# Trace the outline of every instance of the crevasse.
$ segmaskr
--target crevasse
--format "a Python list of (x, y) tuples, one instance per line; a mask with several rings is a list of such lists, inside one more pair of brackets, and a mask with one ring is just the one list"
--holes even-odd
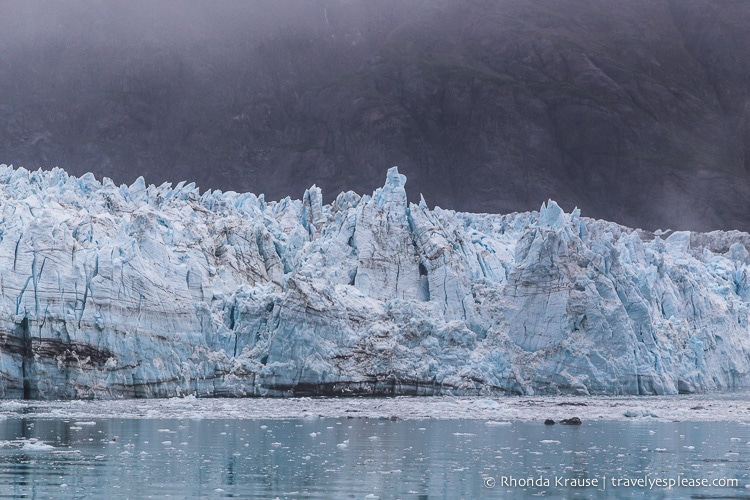
[(90, 173), (78, 179), (59, 169), (31, 172), (2, 165), (0, 173), (0, 394), (6, 398), (93, 398), (198, 396), (265, 396), (327, 394), (489, 394), (493, 393), (666, 394), (745, 386), (750, 368), (748, 233), (646, 232), (563, 212), (553, 200), (542, 205), (540, 212), (500, 215), (459, 213), (407, 202), (404, 176), (390, 168), (385, 185), (370, 196), (342, 192), (331, 205), (323, 205), (321, 191), (313, 185), (300, 200), (266, 201), (262, 195), (198, 191), (194, 184), (147, 186), (143, 179), (118, 187), (106, 178), (100, 183)]

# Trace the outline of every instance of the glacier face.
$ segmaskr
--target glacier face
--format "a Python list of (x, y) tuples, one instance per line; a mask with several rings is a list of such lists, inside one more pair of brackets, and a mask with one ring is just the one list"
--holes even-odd
[(323, 205), (320, 188), (311, 187), (300, 200), (265, 201), (262, 195), (198, 191), (194, 184), (147, 186), (141, 177), (131, 187), (98, 181), (90, 174), (77, 179), (60, 170), (30, 172), (2, 165), (0, 169), (0, 393), (4, 398), (84, 398), (338, 394), (487, 394), (491, 393), (666, 394), (728, 388), (747, 384), (750, 371), (750, 234), (733, 232), (655, 234), (566, 213), (550, 200), (538, 212), (503, 215), (457, 213), (407, 202), (404, 176), (390, 168), (385, 185), (370, 196), (342, 192), (331, 205)]

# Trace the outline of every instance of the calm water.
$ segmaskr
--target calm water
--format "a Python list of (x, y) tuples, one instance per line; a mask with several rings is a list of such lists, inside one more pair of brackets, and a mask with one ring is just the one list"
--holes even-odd
[[(240, 497), (245, 498), (528, 498), (541, 496), (555, 498), (702, 498), (713, 497), (750, 498), (750, 452), (750, 426), (739, 423), (590, 422), (576, 427), (523, 422), (489, 424), (481, 420), (390, 420), (368, 419), (229, 420), (109, 419), (82, 421), (59, 419), (11, 418), (0, 421), (0, 496), (8, 498), (164, 498)], [(721, 487), (676, 486), (672, 488), (628, 485), (625, 481), (647, 478), (651, 480), (677, 480), (679, 475), (685, 482), (738, 480), (737, 486)], [(566, 487), (554, 483), (566, 479), (592, 483), (598, 478), (598, 486)], [(527, 477), (550, 486), (521, 487)]]

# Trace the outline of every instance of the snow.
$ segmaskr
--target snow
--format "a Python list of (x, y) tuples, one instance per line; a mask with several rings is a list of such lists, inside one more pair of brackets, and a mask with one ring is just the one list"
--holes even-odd
[[(394, 167), (388, 171), (385, 185), (370, 196), (344, 192), (326, 206), (320, 189), (313, 185), (299, 200), (266, 201), (263, 195), (211, 191), (201, 194), (194, 184), (147, 186), (143, 179), (119, 187), (106, 177), (100, 184), (90, 173), (78, 179), (59, 169), (31, 172), (2, 165), (0, 171), (0, 396), (7, 398), (134, 398), (187, 396), (279, 396), (333, 394), (494, 395), (501, 394), (650, 395), (700, 392), (746, 386), (750, 369), (750, 235), (734, 231), (705, 233), (636, 230), (566, 212), (550, 199), (536, 212), (501, 215), (460, 213), (407, 202), (404, 176)], [(185, 399), (187, 413), (201, 419), (202, 412), (190, 410), (195, 399)], [(472, 411), (494, 412), (482, 399)]]

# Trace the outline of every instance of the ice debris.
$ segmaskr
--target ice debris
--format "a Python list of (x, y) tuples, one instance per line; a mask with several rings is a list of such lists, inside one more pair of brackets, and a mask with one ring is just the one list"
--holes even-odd
[(368, 197), (342, 192), (331, 205), (323, 205), (321, 190), (313, 185), (300, 200), (267, 201), (260, 195), (213, 191), (201, 194), (194, 184), (147, 186), (143, 179), (119, 187), (106, 177), (100, 184), (90, 173), (77, 179), (60, 169), (31, 172), (2, 165), (0, 173), (0, 394), (4, 398), (96, 398), (196, 396), (269, 396), (331, 394), (673, 394), (747, 385), (750, 368), (750, 235), (738, 232), (646, 232), (583, 217), (577, 209), (568, 215), (551, 199), (537, 212), (500, 215), (459, 213), (407, 202), (404, 176), (395, 168), (388, 170), (386, 184)]

